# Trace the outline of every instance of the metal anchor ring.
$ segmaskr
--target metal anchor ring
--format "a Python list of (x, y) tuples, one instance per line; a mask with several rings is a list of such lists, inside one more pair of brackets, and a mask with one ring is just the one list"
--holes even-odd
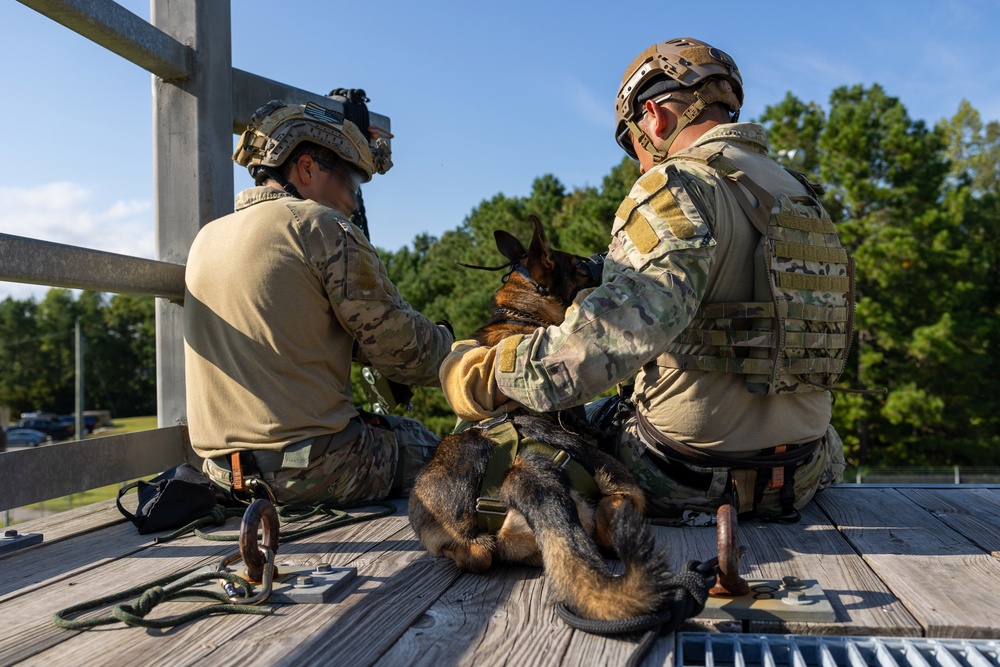
[(738, 543), (737, 524), (737, 514), (732, 505), (726, 504), (720, 506), (717, 512), (718, 555), (718, 571), (716, 584), (710, 591), (711, 595), (734, 597), (745, 595), (749, 593), (749, 585), (739, 574), (739, 559), (742, 552)]
[[(245, 565), (248, 580), (252, 583), (261, 583), (264, 579), (264, 571), (268, 564), (265, 548), (275, 555), (278, 551), (279, 533), (279, 519), (273, 504), (265, 499), (259, 499), (251, 503), (244, 514), (241, 525), (239, 538), (240, 554)], [(262, 536), (263, 548), (258, 545), (257, 534), (259, 525), (263, 527)], [(277, 578), (276, 568), (271, 573), (272, 577)]]

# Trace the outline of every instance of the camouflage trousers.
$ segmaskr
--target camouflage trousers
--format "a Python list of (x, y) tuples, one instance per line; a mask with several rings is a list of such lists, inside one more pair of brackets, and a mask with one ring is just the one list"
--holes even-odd
[[(633, 416), (623, 424), (617, 443), (617, 457), (630, 469), (647, 496), (647, 513), (653, 517), (671, 519), (689, 523), (699, 523), (721, 505), (733, 502), (731, 481), (736, 471), (726, 468), (704, 468), (678, 463), (670, 465), (681, 474), (668, 474), (652, 457), (658, 457), (640, 433), (637, 418)], [(822, 442), (811, 458), (795, 468), (791, 481), (794, 492), (793, 508), (798, 510), (807, 505), (819, 491), (833, 484), (842, 482), (845, 465), (842, 441), (831, 424)], [(785, 514), (780, 489), (766, 487), (754, 510), (757, 516), (766, 518)], [(758, 475), (768, 475), (768, 470), (761, 470)]]
[[(310, 505), (322, 502), (342, 506), (408, 495), (418, 473), (434, 454), (439, 438), (415, 419), (380, 415), (373, 419), (363, 419), (359, 435), (346, 442), (341, 443), (297, 468), (285, 467), (272, 472), (262, 472), (257, 476), (270, 488), (278, 504)], [(229, 463), (224, 457), (206, 460), (202, 468), (212, 481), (227, 491), (231, 489), (232, 475)]]

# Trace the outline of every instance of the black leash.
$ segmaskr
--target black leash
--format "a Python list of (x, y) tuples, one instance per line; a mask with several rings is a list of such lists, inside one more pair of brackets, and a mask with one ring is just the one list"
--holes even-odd
[(556, 609), (558, 616), (571, 627), (588, 633), (604, 635), (624, 635), (644, 633), (639, 643), (633, 651), (627, 663), (627, 667), (638, 667), (649, 652), (659, 636), (674, 632), (688, 619), (701, 613), (708, 598), (709, 588), (714, 582), (718, 559), (703, 562), (688, 561), (681, 572), (674, 575), (667, 583), (667, 588), (671, 590), (669, 598), (663, 607), (655, 613), (620, 620), (604, 621), (580, 617), (563, 604), (559, 604)]

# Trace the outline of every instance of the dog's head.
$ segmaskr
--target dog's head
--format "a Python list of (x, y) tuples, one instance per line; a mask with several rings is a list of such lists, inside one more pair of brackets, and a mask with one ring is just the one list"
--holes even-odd
[(568, 306), (579, 290), (600, 285), (602, 265), (599, 261), (556, 250), (550, 248), (540, 221), (536, 216), (532, 215), (530, 219), (534, 226), (534, 233), (527, 251), (518, 239), (506, 231), (498, 230), (494, 232), (498, 250), (512, 263), (512, 267), (532, 282), (540, 294), (554, 297), (564, 306)]

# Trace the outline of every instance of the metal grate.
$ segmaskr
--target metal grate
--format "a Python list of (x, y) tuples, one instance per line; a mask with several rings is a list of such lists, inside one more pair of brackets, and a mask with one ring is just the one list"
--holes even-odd
[(933, 639), (893, 637), (850, 637), (828, 636), (678, 633), (677, 638), (677, 667), (980, 667), (1000, 667), (1000, 640)]

